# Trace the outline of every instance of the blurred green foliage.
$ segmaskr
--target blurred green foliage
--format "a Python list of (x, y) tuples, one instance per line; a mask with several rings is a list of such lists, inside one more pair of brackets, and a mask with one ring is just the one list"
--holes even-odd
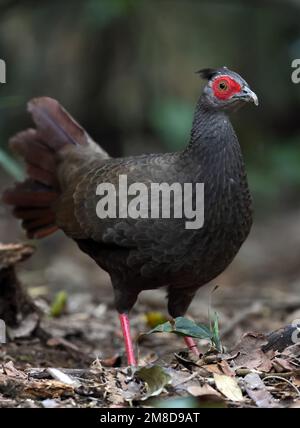
[(55, 296), (53, 301), (51, 305), (50, 311), (50, 315), (55, 318), (61, 316), (66, 308), (68, 297), (66, 291), (59, 291)]
[(0, 148), (0, 167), (2, 167), (4, 171), (17, 180), (21, 181), (24, 177), (22, 166), (15, 161), (7, 152)]
[(187, 103), (183, 103), (181, 100), (171, 99), (162, 99), (153, 105), (153, 109), (151, 112), (151, 123), (163, 141), (168, 150), (179, 150), (183, 148), (188, 140), (191, 127), (194, 110), (193, 106)]
[(88, 25), (95, 27), (97, 29), (101, 28), (109, 24), (113, 20), (118, 18), (123, 15), (131, 12), (131, 8), (135, 6), (137, 0), (86, 0), (84, 8), (84, 17), (86, 20)]
[[(31, 124), (25, 112), (25, 102), (33, 96), (47, 95), (58, 99), (112, 155), (175, 150), (182, 148), (188, 141), (195, 103), (201, 91), (202, 83), (194, 72), (203, 67), (227, 65), (243, 75), (260, 99), (259, 109), (249, 106), (233, 116), (233, 121), (245, 154), (250, 183), (254, 193), (256, 211), (266, 213), (274, 209), (293, 208), (299, 204), (300, 176), (299, 160), (300, 154), (300, 86), (291, 82), (291, 63), (294, 58), (300, 58), (300, 1), (265, 0), (248, 2), (240, 0), (66, 0), (62, 2), (46, 0), (38, 4), (32, 0), (23, 1), (5, 0), (0, 3), (0, 55), (7, 63), (7, 83), (0, 86), (0, 147), (7, 152), (7, 139), (15, 132)], [(1, 152), (2, 164), (7, 172), (15, 176), (19, 174), (10, 159)]]

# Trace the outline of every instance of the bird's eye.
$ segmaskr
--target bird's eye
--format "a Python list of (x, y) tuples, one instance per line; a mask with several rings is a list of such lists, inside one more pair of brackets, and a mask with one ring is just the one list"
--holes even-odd
[(219, 84), (219, 89), (222, 91), (226, 91), (228, 88), (227, 83), (225, 81), (221, 81)]

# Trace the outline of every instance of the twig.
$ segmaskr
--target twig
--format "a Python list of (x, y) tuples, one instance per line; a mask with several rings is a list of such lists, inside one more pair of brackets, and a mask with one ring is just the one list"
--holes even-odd
[[(246, 376), (247, 374), (254, 373), (258, 374), (262, 379), (266, 378), (266, 377), (270, 376), (270, 374), (262, 372), (261, 371), (241, 368), (236, 370), (236, 375), (242, 377)], [(293, 376), (299, 376), (300, 374), (300, 369), (295, 369), (297, 370), (281, 373), (280, 372), (280, 377), (285, 378), (289, 378)]]
[(276, 379), (284, 381), (290, 385), (297, 393), (300, 398), (300, 391), (291, 381), (280, 375), (268, 375), (264, 377), (264, 380), (269, 379)]

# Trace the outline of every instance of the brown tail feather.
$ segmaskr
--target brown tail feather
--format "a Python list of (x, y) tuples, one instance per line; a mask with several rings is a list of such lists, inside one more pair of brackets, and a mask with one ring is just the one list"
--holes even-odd
[(54, 189), (58, 189), (59, 185), (56, 176), (46, 170), (34, 165), (28, 164), (27, 163), (26, 171), (29, 177), (37, 181), (53, 188)]
[(17, 183), (14, 188), (4, 191), (3, 196), (3, 200), (6, 204), (11, 205), (18, 207), (48, 207), (58, 198), (58, 193), (48, 187), (36, 183), (29, 179), (21, 183)]
[(14, 206), (13, 215), (22, 220), (22, 227), (26, 230), (28, 238), (34, 238), (46, 236), (57, 230), (55, 223), (55, 215), (51, 208), (52, 203), (57, 200), (59, 194), (52, 189), (29, 179), (22, 183), (17, 183), (14, 188), (6, 190), (3, 194), (2, 198), (6, 204)]
[(49, 212), (49, 208), (45, 208), (23, 207), (15, 207), (13, 210), (13, 214), (16, 218), (24, 220), (34, 220), (34, 219), (43, 217), (48, 215)]
[(10, 148), (24, 158), (25, 161), (30, 163), (43, 169), (51, 173), (55, 173), (56, 168), (56, 164), (53, 150), (40, 140), (37, 131), (34, 129), (28, 129), (21, 132), (12, 137), (9, 142)]
[(42, 97), (31, 100), (28, 104), (28, 110), (32, 115), (34, 121), (38, 129), (38, 134), (45, 143), (55, 151), (59, 150), (67, 144), (79, 145), (87, 145), (89, 142), (89, 136), (85, 131), (66, 111), (56, 100), (46, 97)]
[[(32, 99), (28, 104), (28, 110), (31, 114), (36, 125), (37, 129), (30, 129), (20, 132), (10, 140), (10, 147), (25, 160), (29, 178), (22, 183), (17, 183), (14, 188), (4, 192), (3, 197), (4, 202), (15, 207), (13, 213), (18, 218), (22, 220), (22, 224), (29, 238), (40, 238), (49, 235), (57, 230), (55, 223), (55, 214), (52, 207), (59, 196), (60, 189), (56, 173), (57, 153), (67, 145), (83, 145), (94, 144), (88, 135), (60, 105), (57, 101), (47, 97)], [(108, 156), (104, 151), (102, 156)]]
[(50, 224), (54, 224), (55, 222), (55, 217), (54, 213), (49, 210), (43, 217), (39, 217), (31, 220), (25, 220), (22, 222), (22, 226), (28, 231), (36, 230), (42, 226), (47, 226)]

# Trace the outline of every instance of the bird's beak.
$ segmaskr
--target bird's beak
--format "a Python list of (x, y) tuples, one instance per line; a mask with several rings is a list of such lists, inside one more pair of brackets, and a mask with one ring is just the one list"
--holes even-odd
[(248, 87), (246, 85), (242, 90), (237, 96), (240, 99), (249, 102), (249, 101), (253, 102), (257, 107), (259, 103), (257, 95)]

